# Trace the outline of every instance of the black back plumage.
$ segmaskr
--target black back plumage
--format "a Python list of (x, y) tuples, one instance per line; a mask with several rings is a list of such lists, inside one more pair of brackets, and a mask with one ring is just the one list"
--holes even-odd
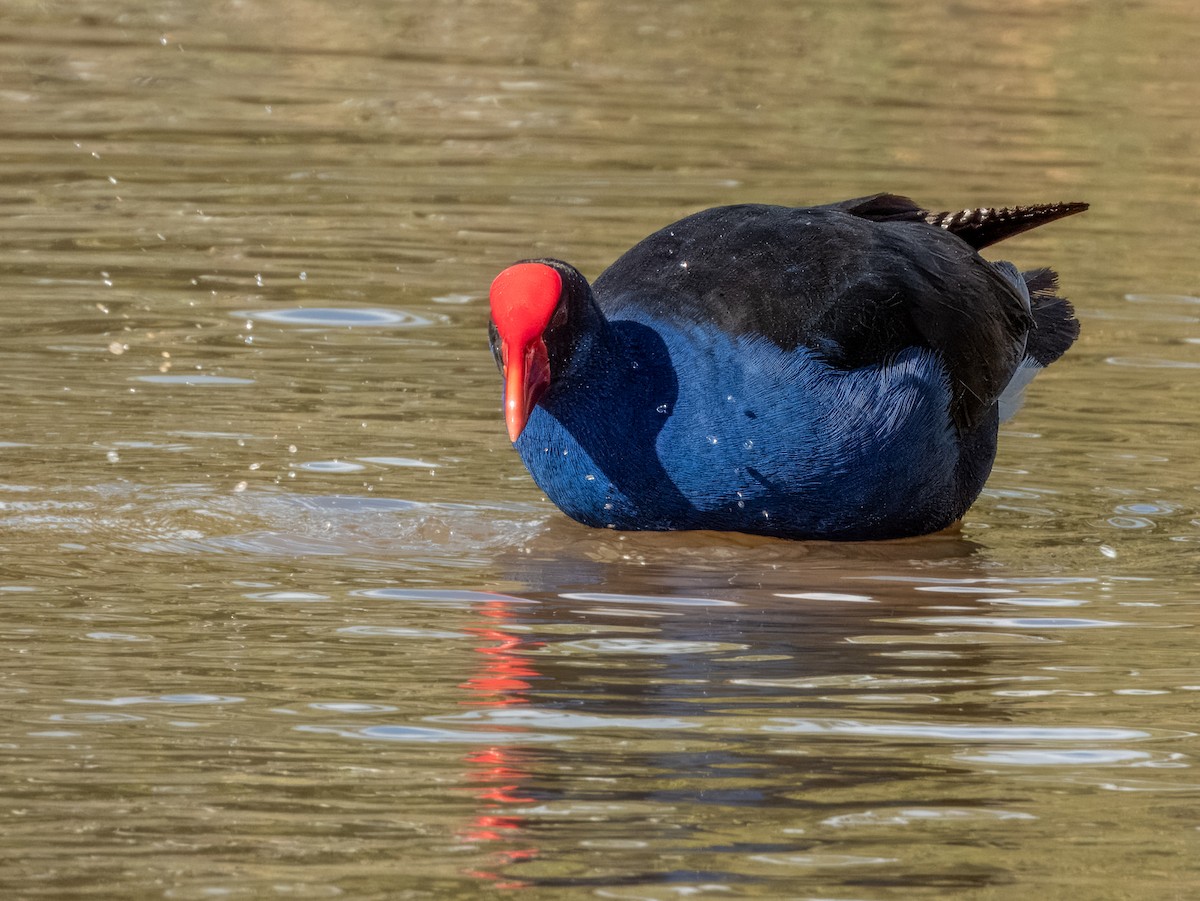
[(804, 346), (836, 367), (851, 368), (883, 362), (908, 347), (927, 347), (941, 354), (952, 382), (951, 416), (959, 429), (970, 429), (992, 406), (1025, 353), (1025, 335), (1043, 324), (1056, 336), (1043, 350), (1044, 357), (1075, 337), (1070, 328), (1050, 327), (1062, 317), (1074, 324), (1069, 304), (1053, 296), (1053, 274), (1039, 281), (1032, 312), (1012, 284), (992, 265), (977, 255), (976, 248), (1085, 208), (1084, 204), (1056, 204), (967, 214), (931, 213), (898, 195), (881, 194), (824, 206), (803, 208), (748, 204), (707, 209), (659, 230), (626, 252), (593, 283), (598, 306), (612, 319), (636, 309), (667, 321), (718, 329), (732, 336), (765, 337), (786, 351)]

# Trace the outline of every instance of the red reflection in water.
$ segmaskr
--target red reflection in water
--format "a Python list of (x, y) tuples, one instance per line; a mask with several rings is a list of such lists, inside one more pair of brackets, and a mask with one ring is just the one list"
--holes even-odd
[[(505, 812), (506, 806), (525, 804), (535, 800), (520, 793), (520, 782), (530, 775), (522, 763), (528, 752), (512, 746), (496, 745), (466, 755), (467, 780), (478, 788), (473, 792), (483, 807), (462, 834), (464, 840), (470, 842), (521, 842), (525, 817)], [(480, 707), (507, 707), (528, 703), (524, 692), (530, 688), (529, 680), (539, 675), (526, 658), (516, 653), (517, 649), (528, 646), (521, 637), (503, 631), (504, 622), (514, 615), (504, 600), (485, 603), (479, 612), (489, 620), (485, 625), (465, 630), (487, 641), (474, 649), (481, 657), (479, 670), (461, 685), (469, 694), (459, 703)], [(491, 883), (495, 888), (512, 889), (524, 887), (526, 883), (508, 878), (500, 872), (507, 864), (538, 857), (538, 849), (526, 847), (497, 850), (490, 855), (494, 862), (489, 869), (468, 871), (468, 875)], [(512, 732), (524, 731), (517, 727), (509, 727)]]

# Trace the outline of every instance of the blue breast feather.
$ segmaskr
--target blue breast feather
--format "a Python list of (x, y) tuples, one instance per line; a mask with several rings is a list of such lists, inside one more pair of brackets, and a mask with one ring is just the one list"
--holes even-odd
[[(949, 380), (939, 357), (929, 349), (909, 348), (884, 363), (845, 371), (832, 368), (803, 347), (787, 352), (762, 337), (736, 337), (695, 326), (627, 319), (609, 322), (602, 336), (587, 336), (576, 351), (569, 371), (559, 377), (533, 412), (516, 448), (542, 491), (568, 515), (587, 525), (620, 529), (706, 529), (751, 532), (788, 537), (876, 538), (941, 529), (960, 517), (983, 484), (962, 485), (959, 440), (948, 418)], [(972, 452), (984, 478), (995, 454), (995, 420)]]

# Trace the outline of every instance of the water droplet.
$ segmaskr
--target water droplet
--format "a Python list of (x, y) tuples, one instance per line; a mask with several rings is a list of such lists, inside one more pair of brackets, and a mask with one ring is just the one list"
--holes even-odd
[(747, 439), (743, 444), (744, 448), (748, 450), (753, 448), (754, 444), (753, 440)]
[(595, 481), (595, 476), (592, 474), (588, 474), (586, 475), (585, 476), (585, 480), (590, 481)]
[(744, 509), (745, 505), (745, 504), (744, 500), (738, 500), (737, 503), (737, 507), (740, 509)]
[(666, 403), (660, 405), (656, 408), (656, 412), (661, 413), (659, 414), (664, 414), (668, 413), (669, 407)]
[(107, 451), (106, 457), (107, 461), (111, 463), (115, 463), (119, 462), (120, 458), (118, 452), (114, 450)]
[(718, 436), (710, 435), (706, 437), (710, 444), (717, 445), (719, 441)]

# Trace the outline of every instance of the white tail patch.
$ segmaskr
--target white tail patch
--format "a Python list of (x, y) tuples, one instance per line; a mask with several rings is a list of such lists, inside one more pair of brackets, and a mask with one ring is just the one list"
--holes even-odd
[(1020, 408), (1023, 403), (1025, 389), (1038, 373), (1044, 368), (1029, 357), (1025, 357), (1019, 365), (998, 399), (1000, 421), (1005, 421), (1011, 418)]

